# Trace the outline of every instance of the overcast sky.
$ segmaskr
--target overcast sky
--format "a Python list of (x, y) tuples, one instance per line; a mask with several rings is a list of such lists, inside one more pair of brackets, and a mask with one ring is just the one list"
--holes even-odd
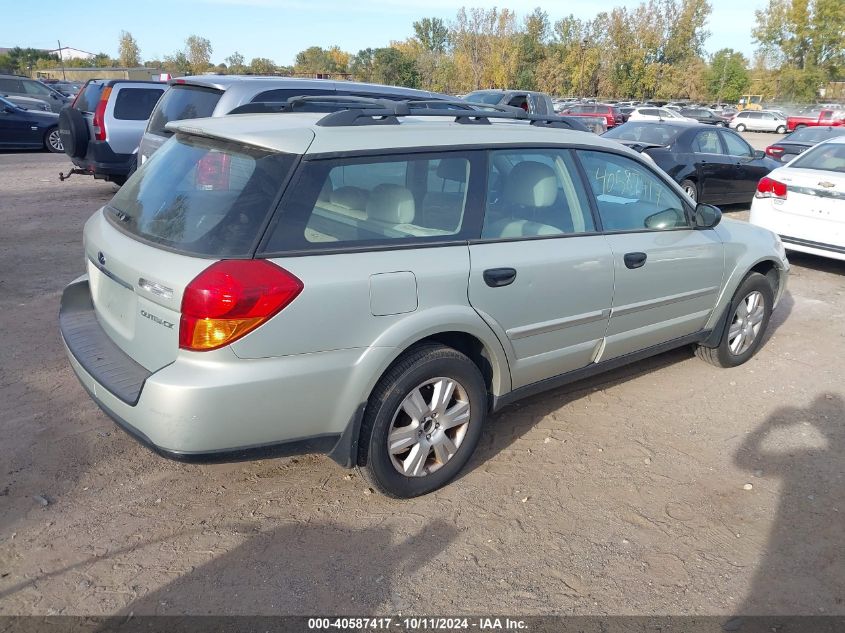
[[(159, 59), (182, 47), (186, 36), (196, 34), (209, 38), (213, 47), (212, 61), (218, 63), (237, 50), (249, 61), (252, 57), (267, 57), (279, 64), (291, 64), (297, 52), (313, 45), (326, 47), (336, 44), (352, 54), (363, 48), (385, 46), (392, 40), (402, 40), (413, 34), (412, 21), (427, 16), (452, 20), (462, 2), (451, 0), (137, 0), (126, 2), (103, 0), (93, 3), (82, 3), (65, 0), (42, 0), (35, 2), (0, 0), (2, 7), (0, 25), (0, 47), (55, 48), (57, 38), (66, 46), (117, 56), (118, 38), (121, 30), (130, 31), (139, 43), (143, 59)], [(750, 57), (754, 49), (750, 31), (754, 23), (754, 10), (765, 5), (767, 0), (710, 0), (713, 10), (708, 27), (711, 35), (705, 45), (709, 53), (728, 46), (738, 50)], [(571, 12), (581, 19), (594, 17), (597, 11), (619, 6), (636, 7), (639, 0), (555, 0), (539, 5), (548, 13), (552, 23)], [(507, 6), (523, 16), (539, 4), (536, 0), (511, 0), (507, 2), (476, 0), (465, 6)]]

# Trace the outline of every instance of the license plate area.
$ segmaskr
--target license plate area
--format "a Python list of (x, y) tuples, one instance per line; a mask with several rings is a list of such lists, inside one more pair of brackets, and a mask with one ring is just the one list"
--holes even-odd
[(137, 296), (131, 286), (124, 281), (111, 275), (107, 274), (89, 262), (88, 267), (89, 280), (92, 299), (97, 316), (105, 326), (128, 342), (134, 338), (137, 307)]

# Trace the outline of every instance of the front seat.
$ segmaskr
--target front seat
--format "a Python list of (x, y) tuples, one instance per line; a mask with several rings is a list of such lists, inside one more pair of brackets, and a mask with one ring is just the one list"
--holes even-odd
[(508, 217), (484, 227), (483, 238), (506, 238), (562, 234), (562, 230), (554, 226), (535, 221), (534, 218), (546, 211), (551, 211), (558, 197), (558, 186), (557, 177), (553, 169), (547, 165), (534, 161), (523, 161), (514, 166), (505, 180), (503, 193), (502, 210)]

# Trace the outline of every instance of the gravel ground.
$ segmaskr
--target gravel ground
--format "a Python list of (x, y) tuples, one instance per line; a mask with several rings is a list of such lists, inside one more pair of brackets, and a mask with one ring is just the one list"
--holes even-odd
[[(369, 493), (364, 482), (323, 456), (211, 466), (182, 465), (159, 458), (118, 430), (87, 397), (67, 365), (56, 328), (60, 289), (83, 271), (81, 232), (84, 220), (113, 194), (115, 186), (77, 176), (61, 184), (56, 173), (69, 165), (64, 157), (38, 153), (0, 154), (0, 413), (0, 614), (298, 614), (329, 613), (690, 614), (845, 614), (845, 383), (845, 262), (795, 255), (788, 291), (775, 313), (766, 345), (752, 361), (734, 370), (716, 370), (683, 349), (510, 406), (489, 421), (476, 456), (459, 481), (422, 499), (400, 502)], [(747, 135), (758, 146), (772, 142), (774, 135)], [(729, 216), (744, 217), (743, 209), (727, 209)]]

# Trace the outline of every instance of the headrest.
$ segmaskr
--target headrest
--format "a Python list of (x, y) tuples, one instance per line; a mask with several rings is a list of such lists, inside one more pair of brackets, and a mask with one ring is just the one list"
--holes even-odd
[(318, 201), (330, 202), (333, 192), (333, 185), (330, 178), (326, 178), (322, 188), (318, 196)]
[(350, 186), (346, 186), (333, 191), (330, 196), (330, 203), (349, 209), (361, 210), (365, 209), (367, 202), (367, 193), (362, 189)]
[(436, 175), (441, 179), (459, 182), (466, 182), (468, 167), (468, 161), (465, 159), (441, 159), (436, 170)]
[(554, 204), (557, 197), (557, 178), (553, 169), (545, 164), (533, 161), (525, 161), (516, 164), (508, 175), (505, 185), (504, 197), (507, 203), (529, 207), (548, 207)]
[(412, 194), (407, 188), (393, 184), (380, 184), (371, 191), (367, 204), (366, 211), (369, 219), (391, 224), (405, 224), (413, 222), (415, 215), (415, 202)]
[(494, 226), (493, 234), (498, 233), (498, 237), (505, 238), (552, 235), (558, 235), (562, 232), (553, 226), (526, 220), (513, 220), (500, 223)]

